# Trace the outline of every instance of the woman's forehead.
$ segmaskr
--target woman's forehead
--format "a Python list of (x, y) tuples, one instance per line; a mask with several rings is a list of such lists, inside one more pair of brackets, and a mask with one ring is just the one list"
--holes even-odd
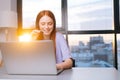
[(50, 17), (46, 15), (40, 18), (40, 22), (45, 22), (52, 21), (54, 20)]

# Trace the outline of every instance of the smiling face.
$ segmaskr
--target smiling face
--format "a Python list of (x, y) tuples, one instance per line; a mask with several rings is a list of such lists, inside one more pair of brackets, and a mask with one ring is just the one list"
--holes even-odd
[(50, 19), (50, 17), (46, 15), (42, 17), (41, 18), (39, 21), (40, 30), (43, 32), (43, 35), (48, 36), (50, 36), (54, 28), (54, 23), (52, 19), (51, 17)]

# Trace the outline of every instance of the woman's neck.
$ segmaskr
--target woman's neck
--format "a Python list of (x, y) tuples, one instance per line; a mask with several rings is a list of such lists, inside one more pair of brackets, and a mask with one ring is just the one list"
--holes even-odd
[(44, 36), (44, 40), (50, 40), (50, 36), (48, 35), (44, 35), (43, 38)]

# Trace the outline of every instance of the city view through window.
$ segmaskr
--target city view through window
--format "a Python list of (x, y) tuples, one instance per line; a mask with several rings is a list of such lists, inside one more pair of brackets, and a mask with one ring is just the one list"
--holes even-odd
[[(114, 63), (115, 59), (114, 58), (115, 55), (114, 50), (114, 43), (115, 43), (113, 39), (114, 39), (114, 35), (112, 34), (104, 34), (103, 36), (102, 32), (100, 35), (93, 34), (89, 34), (89, 36), (88, 33), (84, 34), (68, 34), (68, 41), (72, 55), (75, 61), (75, 66), (78, 67), (111, 67), (115, 66)], [(113, 0), (77, 0), (75, 3), (73, 0), (69, 0), (68, 3), (68, 31), (86, 31), (95, 30), (93, 31), (102, 30), (114, 30), (114, 13)]]
[[(78, 67), (113, 67), (114, 65), (114, 57), (113, 59), (114, 54), (113, 50), (114, 48), (113, 49), (113, 44), (112, 40), (113, 42), (112, 38), (113, 40), (113, 35), (109, 34), (111, 35), (106, 35), (107, 37), (100, 35), (95, 35), (91, 36), (81, 35), (83, 36), (79, 35), (78, 36), (74, 35), (70, 35), (68, 36), (69, 40), (69, 44), (71, 51), (73, 59), (74, 57), (75, 62), (75, 66)], [(72, 40), (73, 37), (73, 42)], [(82, 40), (83, 39), (85, 40)]]

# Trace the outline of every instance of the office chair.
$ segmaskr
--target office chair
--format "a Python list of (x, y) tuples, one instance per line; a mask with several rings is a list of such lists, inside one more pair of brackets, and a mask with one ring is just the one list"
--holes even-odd
[(71, 58), (73, 62), (72, 68), (73, 67), (75, 67), (75, 60), (72, 58)]

